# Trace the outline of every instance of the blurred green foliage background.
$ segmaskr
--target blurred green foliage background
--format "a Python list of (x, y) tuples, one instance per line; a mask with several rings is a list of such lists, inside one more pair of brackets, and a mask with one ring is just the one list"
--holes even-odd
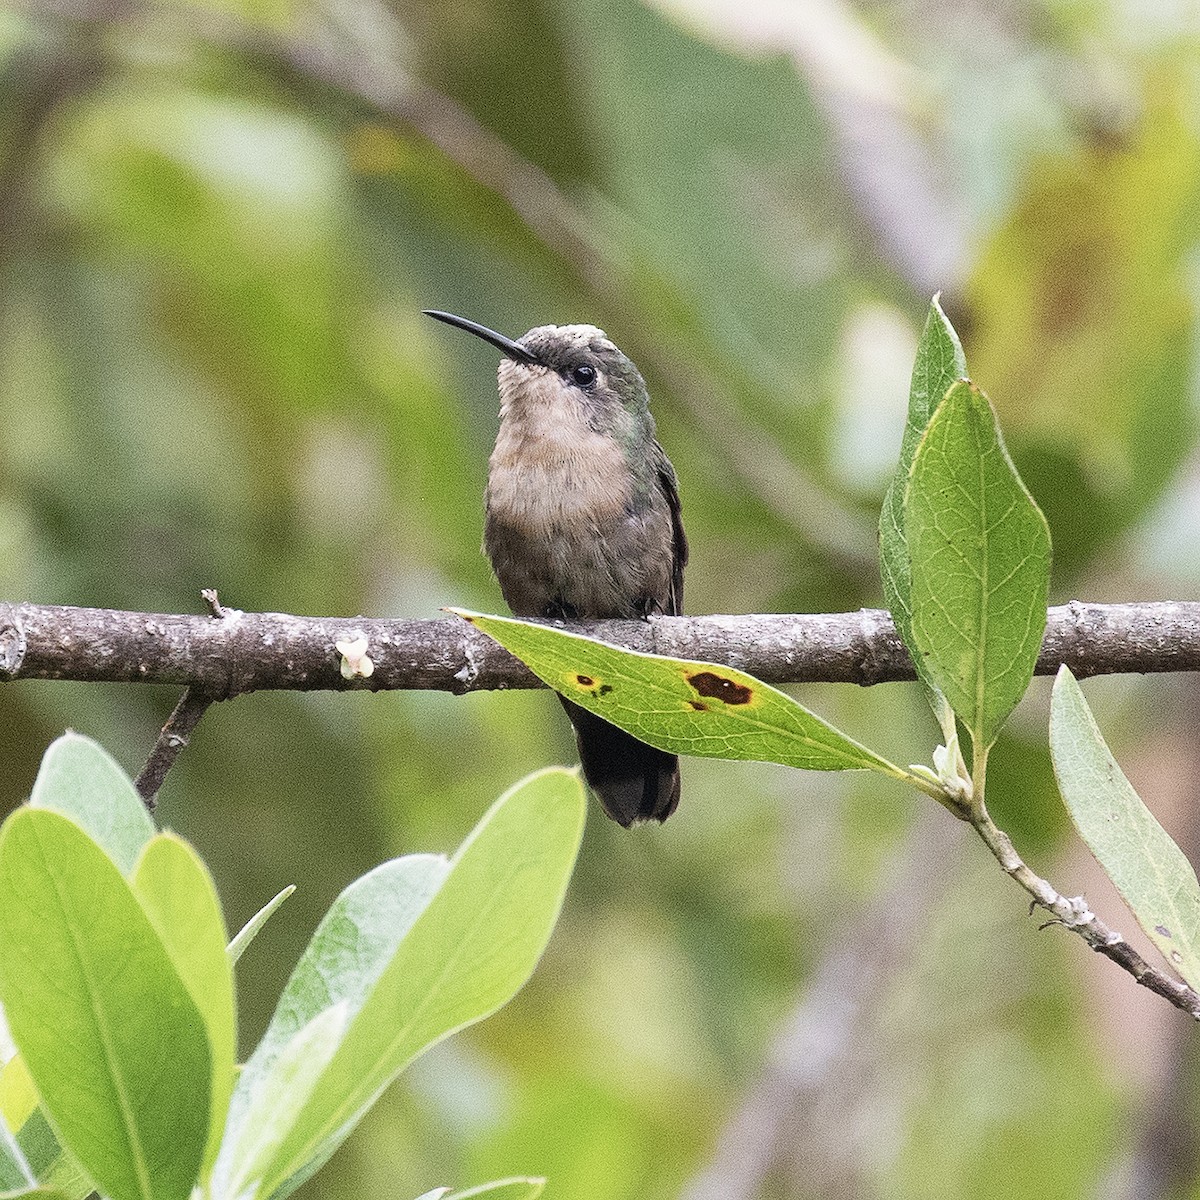
[[(0, 11), (0, 597), (154, 611), (199, 611), (202, 586), (233, 607), (328, 614), (433, 615), (444, 604), (501, 609), (480, 545), (481, 497), (496, 411), (493, 352), (420, 317), (420, 307), (452, 309), (514, 335), (543, 322), (599, 323), (641, 366), (681, 482), (692, 552), (688, 612), (823, 611), (880, 603), (873, 524), (899, 442), (913, 349), (931, 292), (938, 289), (1055, 536), (1055, 600), (1194, 597), (1200, 587), (1200, 464), (1195, 441), (1200, 129), (1200, 15), (1193, 0), (803, 0), (214, 0), (205, 6), (140, 0), (32, 0)], [(302, 1197), (399, 1197), (516, 1172), (548, 1173), (553, 1199), (1200, 1196), (1194, 1036), (1185, 1019), (1057, 930), (1037, 931), (1018, 892), (943, 811), (877, 781), (699, 761), (685, 764), (684, 803), (666, 827), (623, 833), (594, 812), (566, 913), (536, 978), (507, 1011), (421, 1060)], [(546, 694), (251, 695), (211, 711), (164, 789), (160, 814), (212, 863), (234, 928), (288, 881), (301, 885), (240, 967), (243, 1053), (253, 1046), (293, 962), (330, 899), (353, 877), (394, 853), (452, 849), (499, 791), (533, 767), (575, 758), (566, 723)], [(1196, 683), (1121, 679), (1089, 683), (1088, 694), (1135, 784), (1185, 848), (1200, 846)], [(0, 806), (22, 801), (44, 746), (66, 725), (96, 736), (134, 773), (176, 697), (163, 690), (28, 682), (0, 688)], [(1033, 865), (1132, 937), (1131, 922), (1065, 827), (1045, 751), (1046, 689), (1039, 681), (992, 758), (994, 810)], [(935, 730), (915, 687), (801, 689), (807, 702), (897, 761), (928, 761)]]

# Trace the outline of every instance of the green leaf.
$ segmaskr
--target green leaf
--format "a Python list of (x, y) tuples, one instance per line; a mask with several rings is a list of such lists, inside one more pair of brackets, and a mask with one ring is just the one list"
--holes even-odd
[(0, 1123), (12, 1130), (19, 1130), (38, 1105), (37, 1093), (23, 1060), (19, 1054), (15, 1054), (0, 1069)]
[(208, 1128), (210, 1052), (201, 1017), (146, 914), (111, 859), (72, 820), (54, 812), (24, 807), (10, 816), (0, 831), (0, 995), (14, 1040), (63, 1143), (110, 1200), (186, 1200), (198, 1174)]
[[(531, 776), (499, 798), (448, 864), (419, 858), (418, 894), (384, 900), (385, 912), (359, 904), (342, 906), (334, 923), (327, 918), (289, 985), (263, 1044), (277, 1058), (280, 1034), (336, 1002), (346, 1005), (348, 1020), (345, 1037), (254, 1195), (265, 1198), (286, 1196), (324, 1162), (400, 1070), (429, 1046), (500, 1008), (528, 978), (544, 948), (557, 917), (578, 850), (586, 809), (579, 775), (555, 767)], [(248, 1094), (264, 1067), (257, 1050), (238, 1083), (237, 1094)], [(213, 1182), (226, 1185), (224, 1149)], [(398, 911), (403, 929), (398, 942), (391, 929)], [(408, 859), (378, 869), (395, 871)]]
[(487, 634), (527, 664), (551, 688), (649, 744), (669, 752), (729, 759), (769, 761), (811, 770), (875, 769), (902, 778), (902, 771), (813, 714), (784, 693), (735, 668), (640, 653), (547, 626), (449, 608)]
[(231, 965), (236, 964), (250, 943), (257, 935), (266, 922), (282, 904), (295, 890), (294, 884), (284, 888), (248, 921), (230, 943), (227, 948), (227, 954)]
[(272, 1079), (293, 1069), (287, 1060), (300, 1035), (330, 1009), (345, 1013), (344, 1024), (360, 1012), (403, 940), (450, 872), (449, 860), (435, 855), (412, 855), (380, 865), (347, 887), (330, 907), (301, 958), (282, 995), (267, 1032), (239, 1076), (231, 1103), (226, 1135), (213, 1173), (212, 1190), (215, 1197), (242, 1197), (248, 1183), (240, 1175), (250, 1165), (266, 1171), (262, 1144), (269, 1139), (276, 1149), (282, 1140), (258, 1108), (258, 1097), (277, 1091)]
[(1065, 664), (1058, 672), (1052, 695), (1050, 741), (1054, 770), (1062, 797), (1080, 835), (1113, 882), (1145, 933), (1190, 986), (1200, 991), (1200, 886), (1191, 863), (1146, 807), (1125, 776), (1105, 743), (1079, 685)]
[(53, 742), (44, 755), (29, 801), (31, 806), (53, 810), (70, 817), (104, 849), (124, 874), (128, 875), (142, 850), (155, 831), (151, 818), (128, 777), (112, 757), (91, 739), (69, 732)]
[(236, 1021), (232, 965), (226, 951), (227, 936), (216, 888), (202, 860), (181, 838), (169, 833), (155, 836), (142, 852), (131, 881), (134, 890), (203, 1019), (210, 1046), (212, 1065), (209, 1134), (202, 1170), (212, 1165), (221, 1139), (236, 1069)]
[(250, 1136), (240, 1136), (231, 1146), (223, 1171), (222, 1188), (231, 1196), (252, 1194), (256, 1182), (266, 1173), (344, 1037), (349, 1007), (343, 1000), (320, 1013), (294, 1034), (271, 1063), (270, 1069), (255, 1074), (247, 1101), (247, 1111), (253, 1114), (251, 1124), (242, 1127)]
[(935, 409), (954, 383), (967, 375), (965, 356), (956, 333), (940, 307), (939, 296), (934, 296), (918, 346), (911, 379), (908, 410), (898, 465), (883, 502), (879, 527), (881, 576), (885, 598), (898, 632), (921, 670), (922, 664), (912, 639), (911, 567), (904, 518), (904, 507), (911, 466), (917, 447)]
[(1050, 538), (1047, 523), (1009, 460), (991, 404), (975, 386), (965, 381), (954, 384), (934, 413), (914, 457), (905, 504), (905, 527), (911, 562), (912, 638), (922, 669), (970, 731), (975, 755), (985, 754), (1032, 677), (1046, 622), (1050, 561)]

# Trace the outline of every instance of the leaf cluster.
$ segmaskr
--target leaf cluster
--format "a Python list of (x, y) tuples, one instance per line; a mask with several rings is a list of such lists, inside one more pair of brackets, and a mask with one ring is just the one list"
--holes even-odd
[[(582, 835), (584, 804), (578, 776), (560, 769), (541, 771), (500, 797), (453, 856), (411, 855), (386, 862), (350, 885), (329, 908), (283, 992), (267, 1032), (244, 1067), (235, 1064), (234, 963), (287, 893), (278, 896), (229, 943), (213, 880), (193, 848), (172, 833), (156, 831), (128, 778), (95, 742), (69, 733), (49, 747), (29, 802), (0, 828), (0, 999), (16, 1050), (0, 1071), (0, 1194), (80, 1200), (95, 1188), (113, 1200), (269, 1200), (290, 1194), (328, 1159), (391, 1081), (425, 1049), (499, 1008), (525, 982), (543, 951), (560, 908)], [(536, 1197), (541, 1181), (512, 1179), (452, 1196)]]

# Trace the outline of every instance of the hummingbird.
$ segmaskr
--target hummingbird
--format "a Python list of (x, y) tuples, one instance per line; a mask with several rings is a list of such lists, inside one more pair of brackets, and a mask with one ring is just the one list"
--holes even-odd
[[(515, 616), (551, 619), (590, 618), (647, 618), (656, 614), (680, 615), (687, 551), (676, 472), (657, 440), (645, 381), (633, 362), (597, 327), (586, 324), (537, 326), (515, 341), (466, 317), (425, 309), (427, 315), (485, 340), (503, 355), (498, 371), (500, 405), (498, 437), (489, 461), (483, 546), (507, 604)], [(584, 775), (608, 815), (624, 827), (643, 820), (665, 820), (679, 804), (680, 784), (678, 756), (655, 749), (560, 695), (575, 732)]]

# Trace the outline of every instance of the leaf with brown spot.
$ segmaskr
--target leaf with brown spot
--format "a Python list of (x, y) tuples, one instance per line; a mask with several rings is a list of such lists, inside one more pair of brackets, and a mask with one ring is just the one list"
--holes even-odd
[(907, 776), (902, 770), (850, 738), (777, 689), (731, 667), (639, 653), (543, 625), (452, 609), (524, 661), (540, 679), (578, 704), (661, 750), (697, 756), (774, 762), (814, 770), (874, 769), (901, 779)]
[(754, 690), (730, 678), (711, 671), (705, 671), (687, 676), (687, 680), (701, 696), (718, 699), (729, 705), (742, 705), (751, 703), (755, 697)]

